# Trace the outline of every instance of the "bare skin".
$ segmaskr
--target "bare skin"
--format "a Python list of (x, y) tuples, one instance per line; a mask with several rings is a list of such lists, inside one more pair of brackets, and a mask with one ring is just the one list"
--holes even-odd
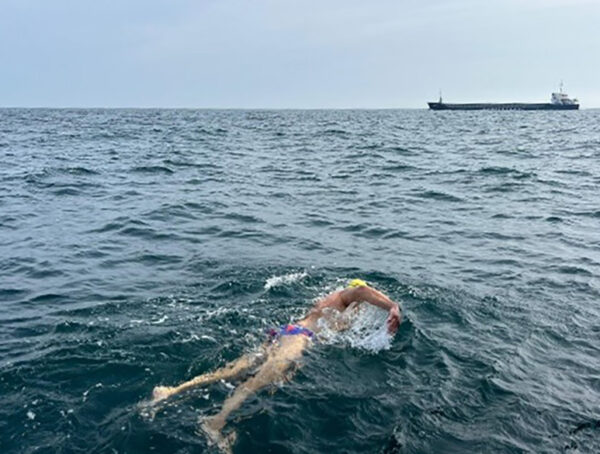
[[(231, 452), (231, 446), (235, 440), (235, 432), (224, 438), (221, 433), (231, 412), (239, 408), (248, 397), (265, 386), (287, 379), (294, 370), (305, 349), (311, 342), (310, 338), (302, 334), (281, 336), (277, 342), (263, 345), (261, 352), (243, 356), (216, 371), (200, 375), (175, 387), (157, 386), (153, 392), (153, 404), (192, 387), (207, 385), (222, 380), (232, 380), (246, 373), (264, 361), (253, 376), (238, 386), (231, 396), (225, 400), (220, 411), (203, 422), (202, 427), (212, 442), (216, 443), (224, 452)], [(333, 292), (317, 302), (305, 318), (295, 324), (318, 333), (318, 319), (326, 318), (332, 309), (343, 314), (355, 308), (363, 301), (388, 311), (387, 325), (389, 334), (395, 334), (401, 321), (401, 313), (398, 305), (382, 293), (368, 286), (362, 286)]]

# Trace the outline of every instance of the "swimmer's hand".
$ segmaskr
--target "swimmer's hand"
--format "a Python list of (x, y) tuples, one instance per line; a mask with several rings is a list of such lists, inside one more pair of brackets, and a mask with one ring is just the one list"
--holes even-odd
[(392, 308), (389, 310), (389, 314), (387, 320), (387, 325), (389, 334), (394, 335), (398, 329), (401, 321), (401, 316), (399, 308), (395, 303)]

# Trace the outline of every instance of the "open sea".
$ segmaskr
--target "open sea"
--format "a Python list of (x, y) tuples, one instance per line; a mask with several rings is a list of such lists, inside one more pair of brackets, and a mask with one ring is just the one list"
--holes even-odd
[(405, 317), (395, 338), (381, 336), (386, 316), (376, 309), (359, 314), (360, 329), (319, 340), (308, 350), (293, 380), (260, 391), (231, 416), (227, 426), (239, 434), (233, 453), (600, 453), (600, 109), (569, 112), (432, 112), (425, 110), (220, 111), (212, 110), (0, 109), (0, 453), (213, 453), (197, 422), (217, 411), (236, 383), (221, 382), (178, 395), (152, 416), (144, 407), (156, 385), (175, 385), (258, 348), (270, 327), (296, 320), (319, 298), (354, 278), (363, 278), (401, 304)]

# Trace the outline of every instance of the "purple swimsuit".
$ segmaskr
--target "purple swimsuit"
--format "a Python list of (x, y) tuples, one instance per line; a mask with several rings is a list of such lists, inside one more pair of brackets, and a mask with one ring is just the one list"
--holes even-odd
[(282, 336), (300, 335), (304, 335), (310, 338), (314, 337), (314, 332), (307, 328), (302, 327), (298, 325), (289, 324), (283, 325), (278, 329), (272, 329), (268, 330), (268, 334), (273, 340)]

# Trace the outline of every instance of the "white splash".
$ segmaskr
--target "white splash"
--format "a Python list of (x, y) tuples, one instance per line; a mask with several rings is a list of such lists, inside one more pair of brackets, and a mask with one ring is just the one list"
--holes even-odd
[(200, 322), (213, 319), (218, 318), (226, 314), (233, 313), (238, 313), (240, 308), (230, 308), (221, 306), (215, 309), (210, 309), (206, 310), (201, 314), (197, 316), (197, 321)]
[(280, 285), (293, 283), (298, 281), (302, 279), (308, 275), (305, 271), (302, 272), (290, 273), (283, 275), (277, 276), (273, 276), (267, 279), (264, 287), (266, 291), (272, 288)]
[(161, 324), (165, 322), (169, 317), (167, 315), (163, 315), (160, 319), (156, 320), (153, 320), (149, 322), (152, 324)]
[(27, 413), (27, 415), (28, 419), (33, 420), (34, 420), (36, 416), (34, 412), (30, 410)]
[(83, 392), (82, 397), (82, 401), (84, 402), (86, 401), (89, 394), (91, 390), (98, 388), (102, 388), (103, 386), (104, 385), (100, 382), (89, 388), (87, 390)]
[[(366, 351), (373, 353), (377, 353), (383, 350), (388, 350), (391, 346), (393, 338), (387, 331), (387, 312), (374, 306), (363, 303), (356, 310), (349, 313), (340, 314), (333, 310), (331, 316), (321, 318), (318, 323), (319, 327), (318, 337), (319, 341), (328, 344), (336, 344), (349, 345), (350, 347)], [(340, 328), (346, 328), (341, 331)]]
[(234, 388), (236, 387), (229, 382), (223, 379), (221, 379), (220, 382), (226, 387), (230, 390), (236, 389)]

